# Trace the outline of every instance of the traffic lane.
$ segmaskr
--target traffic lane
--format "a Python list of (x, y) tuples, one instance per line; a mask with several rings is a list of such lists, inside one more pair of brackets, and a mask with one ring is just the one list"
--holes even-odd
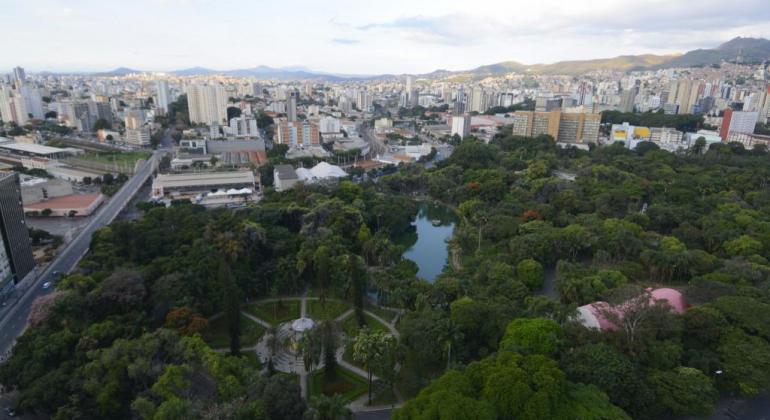
[(31, 310), (31, 303), (37, 298), (53, 291), (53, 289), (43, 289), (40, 285), (49, 279), (54, 270), (67, 274), (74, 269), (77, 263), (88, 250), (93, 233), (98, 229), (106, 225), (117, 216), (116, 211), (120, 211), (126, 204), (133, 192), (137, 191), (137, 186), (143, 184), (153, 168), (153, 164), (156, 154), (151, 159), (147, 161), (134, 177), (130, 178), (126, 183), (94, 218), (44, 271), (42, 275), (34, 280), (28, 291), (20, 300), (12, 311), (13, 315), (10, 315), (12, 322), (3, 319), (3, 335), (0, 339), (0, 351), (4, 354), (12, 347), (13, 343), (26, 327), (26, 321)]

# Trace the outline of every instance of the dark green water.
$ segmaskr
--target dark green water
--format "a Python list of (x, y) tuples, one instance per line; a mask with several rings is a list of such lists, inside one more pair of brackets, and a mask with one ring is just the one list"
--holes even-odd
[(418, 214), (412, 224), (416, 230), (397, 241), (409, 247), (402, 256), (413, 261), (420, 267), (417, 276), (431, 282), (442, 272), (448, 261), (448, 245), (446, 241), (452, 237), (457, 220), (456, 216), (452, 210), (444, 206), (430, 203), (424, 203), (420, 205)]

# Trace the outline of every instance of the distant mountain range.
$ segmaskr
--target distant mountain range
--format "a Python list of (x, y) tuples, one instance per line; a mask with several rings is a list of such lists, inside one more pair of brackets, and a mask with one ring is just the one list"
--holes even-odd
[(770, 40), (762, 38), (745, 38), (737, 37), (713, 49), (698, 49), (679, 55), (626, 55), (613, 58), (586, 60), (566, 61), (549, 64), (526, 65), (513, 61), (503, 62), (479, 67), (468, 71), (452, 72), (445, 72), (451, 74), (478, 76), (489, 76), (513, 72), (552, 75), (556, 74), (577, 75), (597, 70), (614, 70), (623, 71), (716, 65), (724, 61), (734, 61), (739, 57), (746, 63), (759, 63), (770, 60)]
[[(585, 60), (563, 61), (550, 64), (540, 64), (528, 65), (513, 61), (508, 61), (482, 66), (469, 70), (459, 71), (437, 70), (433, 72), (415, 76), (427, 78), (437, 78), (455, 76), (475, 79), (515, 72), (537, 75), (578, 75), (597, 70), (612, 70), (623, 71), (716, 65), (724, 61), (734, 61), (739, 58), (746, 63), (757, 63), (770, 60), (770, 40), (762, 38), (747, 38), (737, 37), (713, 49), (698, 49), (679, 55), (625, 55), (612, 58)], [(201, 67), (195, 67), (167, 72), (179, 76), (204, 76), (218, 74), (239, 77), (255, 77), (267, 79), (288, 80), (313, 79), (330, 81), (385, 79), (400, 76), (394, 75), (352, 75), (320, 72), (297, 66), (277, 68), (265, 66), (258, 66), (252, 68), (229, 70), (217, 70)], [(143, 72), (139, 70), (122, 67), (108, 72), (90, 73), (94, 76), (111, 77)]]

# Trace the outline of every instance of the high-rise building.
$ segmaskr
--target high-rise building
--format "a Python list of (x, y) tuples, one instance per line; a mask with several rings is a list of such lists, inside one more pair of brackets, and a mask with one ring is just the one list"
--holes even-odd
[(231, 118), (229, 126), (231, 134), (236, 136), (243, 137), (259, 137), (259, 134), (257, 124), (257, 120), (253, 118), (249, 118), (245, 116)]
[(735, 111), (730, 108), (728, 108), (724, 111), (722, 123), (720, 129), (720, 136), (725, 142), (731, 133), (740, 133), (751, 134), (754, 132), (759, 116), (758, 112)]
[[(319, 129), (320, 133), (325, 134), (335, 134), (340, 132), (340, 122), (337, 118), (331, 117), (324, 117), (319, 120)], [(376, 120), (375, 122), (375, 130), (376, 128)]]
[(541, 135), (550, 135), (558, 142), (582, 144), (592, 142), (597, 144), (601, 119), (601, 113), (563, 113), (559, 108), (549, 112), (517, 111), (514, 116), (512, 135), (533, 137)]
[(368, 92), (364, 90), (360, 90), (357, 94), (356, 103), (357, 108), (361, 111), (365, 112), (369, 111), (372, 105), (372, 96)]
[(0, 234), (3, 245), (0, 249), (0, 290), (5, 291), (22, 281), (35, 267), (35, 263), (31, 249), (31, 242), (24, 216), (19, 179), (17, 174), (13, 172), (0, 174)]
[(470, 135), (471, 125), (471, 117), (467, 113), (462, 115), (453, 115), (451, 118), (451, 135), (457, 135), (461, 138), (464, 138)]
[(481, 113), (486, 111), (486, 107), (485, 94), (484, 90), (479, 86), (475, 86), (470, 92), (468, 103), (468, 111)]
[(410, 94), (412, 90), (412, 86), (413, 80), (412, 76), (408, 75), (406, 76), (405, 85), (405, 91), (407, 94), (408, 95)]
[(295, 121), (293, 122), (282, 122), (277, 125), (277, 139), (279, 144), (285, 144), (293, 147), (300, 146), (307, 147), (320, 145), (320, 136), (318, 126), (307, 121)]
[(187, 87), (188, 110), (191, 123), (201, 123), (209, 125), (222, 123), (226, 121), (227, 113), (227, 99), (224, 88), (220, 84), (207, 85), (195, 83)]
[(26, 79), (26, 75), (25, 70), (21, 67), (16, 67), (13, 69), (14, 83), (15, 85), (17, 89), (18, 89), (25, 84)]
[(32, 118), (39, 119), (43, 119), (44, 117), (42, 95), (39, 89), (26, 85), (22, 85), (19, 90), (19, 92), (24, 99), (26, 111)]
[(287, 98), (287, 118), (289, 122), (293, 122), (297, 121), (297, 105), (299, 94), (299, 92), (293, 89), (289, 94)]
[(165, 80), (158, 80), (156, 84), (157, 94), (157, 100), (156, 107), (160, 114), (164, 115), (168, 112), (169, 102), (169, 93), (168, 82)]

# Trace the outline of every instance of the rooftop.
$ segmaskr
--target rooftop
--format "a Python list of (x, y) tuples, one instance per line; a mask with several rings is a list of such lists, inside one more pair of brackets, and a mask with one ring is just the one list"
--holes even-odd
[(285, 165), (275, 165), (274, 169), (280, 179), (286, 180), (293, 179), (298, 179), (298, 176), (293, 167), (290, 165), (283, 164)]
[(255, 183), (255, 175), (251, 170), (244, 171), (214, 172), (181, 173), (179, 174), (159, 174), (153, 182), (154, 186), (159, 184), (166, 188), (197, 186), (208, 186), (228, 184), (234, 184)]
[(67, 153), (68, 151), (64, 149), (60, 148), (52, 147), (42, 145), (27, 143), (16, 143), (0, 142), (0, 148), (11, 150), (37, 154), (46, 155), (58, 153)]
[(28, 210), (60, 209), (66, 209), (85, 208), (89, 206), (100, 198), (102, 194), (74, 194), (54, 198), (36, 203), (25, 205), (24, 208)]

